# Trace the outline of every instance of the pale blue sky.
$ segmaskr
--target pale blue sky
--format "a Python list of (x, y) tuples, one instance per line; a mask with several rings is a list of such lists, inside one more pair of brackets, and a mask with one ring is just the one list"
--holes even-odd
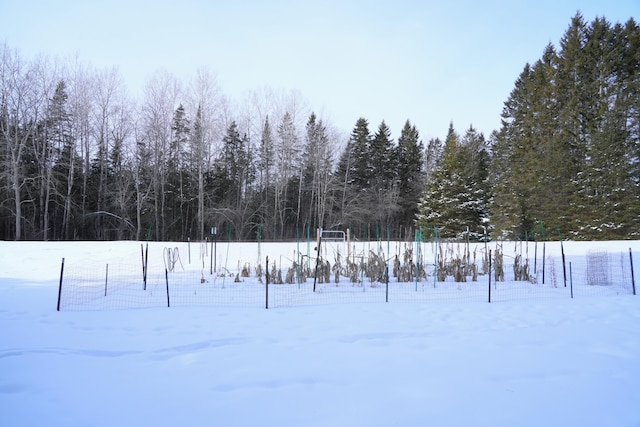
[(502, 107), (525, 63), (537, 61), (548, 43), (558, 45), (573, 16), (579, 9), (587, 22), (603, 15), (612, 23), (640, 18), (640, 0), (578, 1), (573, 0), (447, 1), (303, 1), (283, 0), (263, 1), (149, 0), (77, 1), (0, 0), (0, 40), (29, 59), (40, 53), (53, 57), (77, 56), (99, 68), (117, 66), (132, 93), (140, 92), (148, 75), (164, 68), (184, 81), (204, 65), (215, 72), (224, 91), (231, 99), (239, 102), (247, 91), (267, 86), (276, 89), (297, 89), (326, 120), (348, 133), (359, 117), (368, 118), (372, 133), (384, 118), (396, 139), (407, 118), (416, 125), (423, 139), (445, 136), (450, 120), (461, 133), (471, 124), (486, 135), (499, 127)]

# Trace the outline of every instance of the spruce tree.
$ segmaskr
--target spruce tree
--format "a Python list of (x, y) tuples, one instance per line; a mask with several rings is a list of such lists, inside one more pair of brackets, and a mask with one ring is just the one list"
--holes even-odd
[(247, 156), (245, 150), (245, 142), (241, 137), (236, 122), (232, 121), (228, 127), (225, 135), (222, 140), (223, 144), (222, 150), (218, 164), (220, 171), (220, 180), (218, 184), (221, 189), (223, 197), (223, 204), (229, 208), (235, 208), (239, 203), (244, 185), (245, 171), (247, 167)]
[(612, 26), (602, 17), (587, 25), (579, 12), (572, 20), (561, 40), (558, 53), (550, 44), (545, 50), (541, 59), (532, 66), (526, 66), (504, 107), (502, 127), (496, 135), (493, 151), (492, 178), (494, 194), (491, 205), (491, 219), (499, 236), (531, 237), (531, 232), (544, 224), (561, 232), (553, 237), (589, 238), (621, 238), (637, 235), (638, 211), (637, 143), (638, 69), (637, 27), (634, 22)]
[(175, 224), (169, 232), (175, 240), (189, 235), (189, 219), (195, 210), (195, 206), (191, 206), (190, 202), (196, 198), (196, 193), (190, 184), (187, 167), (189, 160), (187, 155), (190, 133), (190, 122), (181, 103), (174, 113), (172, 124), (172, 135), (167, 158), (167, 180), (166, 191), (169, 196), (167, 200), (167, 213), (169, 217), (169, 223)]
[(395, 228), (395, 221), (399, 215), (400, 209), (398, 198), (399, 191), (396, 177), (397, 169), (394, 146), (389, 127), (382, 121), (373, 137), (371, 138), (367, 157), (369, 162), (369, 183), (367, 191), (367, 204), (371, 207), (368, 221), (380, 228)]
[[(76, 174), (76, 168), (79, 163), (76, 152), (76, 145), (72, 129), (72, 118), (68, 110), (68, 98), (66, 81), (62, 80), (57, 85), (47, 111), (48, 143), (54, 151), (56, 159), (49, 159), (55, 162), (55, 166), (51, 172), (51, 163), (46, 167), (53, 181), (50, 186), (51, 190), (55, 189), (56, 206), (53, 211), (59, 211), (58, 206), (63, 206), (62, 212), (54, 219), (57, 223), (55, 228), (62, 228), (61, 233), (52, 237), (70, 239), (70, 227), (73, 203), (72, 199)], [(49, 226), (43, 228), (43, 233), (46, 241)]]
[(397, 220), (399, 225), (406, 228), (412, 227), (415, 221), (418, 210), (418, 205), (424, 185), (423, 175), (424, 167), (424, 147), (422, 142), (419, 137), (419, 133), (415, 126), (407, 120), (401, 132), (395, 152), (396, 174), (396, 183), (398, 190), (398, 203), (400, 210)]
[(371, 140), (368, 153), (370, 184), (373, 190), (389, 190), (393, 183), (395, 176), (395, 172), (393, 153), (393, 141), (391, 137), (391, 131), (384, 121), (382, 121), (377, 131)]
[(273, 132), (269, 121), (269, 117), (267, 116), (262, 127), (259, 150), (256, 161), (257, 168), (258, 186), (260, 194), (260, 205), (258, 215), (258, 222), (263, 225), (264, 237), (271, 238), (275, 236), (276, 230), (273, 200), (274, 192), (273, 172), (275, 159), (274, 149), (274, 141)]
[(439, 164), (441, 160), (442, 155), (443, 147), (442, 141), (438, 138), (432, 138), (427, 145), (425, 152), (425, 172), (424, 176), (425, 180), (425, 183), (429, 181), (435, 169)]
[(197, 189), (196, 195), (197, 204), (196, 231), (197, 239), (204, 240), (205, 236), (205, 174), (206, 176), (205, 163), (206, 150), (205, 143), (205, 132), (203, 124), (202, 110), (201, 106), (198, 106), (191, 135), (190, 146), (190, 157), (192, 160), (191, 166), (192, 174), (192, 179)]
[(341, 154), (333, 181), (334, 197), (339, 217), (338, 222), (345, 228), (350, 227), (355, 230), (359, 230), (362, 224), (369, 222), (371, 212), (366, 190), (368, 186), (370, 175), (368, 155), (371, 137), (366, 119), (360, 117), (357, 121), (345, 148)]
[(371, 136), (368, 127), (368, 121), (363, 118), (359, 118), (352, 132), (348, 147), (351, 151), (350, 182), (356, 189), (361, 190), (368, 187), (371, 175), (370, 157), (369, 159), (370, 150)]
[(638, 205), (638, 194), (633, 177), (633, 162), (629, 161), (634, 139), (628, 129), (630, 100), (626, 92), (629, 86), (628, 75), (624, 69), (624, 59), (630, 52), (623, 27), (619, 24), (613, 27), (603, 18), (596, 18), (586, 29), (586, 36), (582, 53), (589, 61), (590, 65), (584, 72), (583, 85), (581, 89), (587, 93), (588, 102), (581, 106), (583, 113), (587, 118), (586, 125), (588, 137), (585, 147), (585, 161), (578, 193), (588, 209), (583, 210), (589, 214), (576, 217), (576, 226), (580, 231), (581, 237), (594, 239), (603, 238), (623, 238), (636, 232)]
[(487, 219), (488, 185), (487, 181), (489, 156), (483, 135), (479, 133), (471, 126), (461, 139), (451, 123), (446, 139), (441, 162), (434, 170), (432, 179), (426, 184), (424, 193), (419, 205), (419, 211), (417, 217), (417, 225), (425, 229), (438, 228), (440, 235), (444, 237), (451, 237), (458, 236), (468, 231), (479, 235), (483, 234), (481, 227), (485, 224)]

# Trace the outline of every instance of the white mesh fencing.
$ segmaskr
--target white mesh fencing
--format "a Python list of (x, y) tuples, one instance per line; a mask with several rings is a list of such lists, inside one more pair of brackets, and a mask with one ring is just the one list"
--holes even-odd
[[(316, 244), (282, 243), (219, 243), (214, 255), (211, 245), (187, 243), (170, 244), (154, 243), (144, 249), (132, 242), (131, 255), (119, 254), (118, 262), (91, 265), (79, 260), (66, 260), (60, 290), (60, 310), (99, 310), (173, 306), (192, 306), (281, 307), (324, 304), (355, 303), (423, 303), (496, 302), (553, 298), (574, 298), (634, 294), (632, 264), (633, 253), (627, 248), (598, 247), (597, 242), (582, 244), (551, 242), (494, 242), (486, 245), (451, 242), (363, 242), (323, 241), (317, 259)], [(269, 261), (267, 278), (267, 256)]]

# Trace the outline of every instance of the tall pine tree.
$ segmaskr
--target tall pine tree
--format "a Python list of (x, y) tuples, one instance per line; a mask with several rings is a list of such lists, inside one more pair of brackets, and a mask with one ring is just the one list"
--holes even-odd
[(637, 229), (639, 212), (637, 161), (638, 156), (637, 105), (638, 69), (628, 65), (638, 63), (637, 26), (633, 20), (623, 25), (612, 26), (602, 17), (587, 25), (581, 15), (576, 14), (560, 42), (558, 54), (551, 45), (546, 48), (541, 59), (531, 67), (527, 66), (516, 82), (516, 87), (505, 104), (502, 126), (496, 137), (492, 167), (494, 195), (491, 206), (492, 220), (498, 235), (524, 237), (544, 225), (560, 230), (558, 236), (582, 239), (626, 238), (638, 235)]
[(434, 170), (432, 179), (427, 184), (419, 208), (417, 224), (425, 229), (438, 228), (440, 235), (444, 237), (460, 236), (468, 231), (479, 235), (483, 234), (482, 228), (488, 219), (487, 205), (488, 199), (488, 173), (489, 155), (484, 137), (471, 126), (461, 139), (451, 124), (446, 138), (441, 162)]
[(401, 132), (395, 151), (396, 181), (398, 192), (398, 203), (400, 210), (397, 220), (398, 225), (405, 228), (412, 227), (416, 219), (416, 215), (418, 211), (418, 204), (420, 200), (424, 185), (424, 147), (422, 142), (419, 137), (419, 133), (415, 126), (407, 120)]

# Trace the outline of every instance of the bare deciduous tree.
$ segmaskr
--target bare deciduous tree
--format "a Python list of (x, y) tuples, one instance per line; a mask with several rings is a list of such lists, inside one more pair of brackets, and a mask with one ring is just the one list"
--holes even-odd
[(193, 109), (197, 111), (194, 123), (194, 131), (192, 137), (191, 157), (192, 167), (196, 172), (198, 193), (197, 195), (198, 205), (197, 224), (198, 238), (203, 239), (205, 235), (206, 209), (204, 177), (211, 170), (214, 153), (220, 150), (221, 139), (226, 125), (227, 101), (224, 95), (215, 75), (205, 68), (198, 70), (189, 87), (190, 102)]
[(23, 202), (23, 186), (31, 178), (24, 173), (23, 157), (27, 151), (29, 142), (35, 137), (38, 121), (43, 113), (46, 95), (35, 81), (44, 71), (41, 63), (37, 62), (29, 64), (24, 63), (17, 51), (9, 49), (6, 45), (1, 45), (0, 50), (0, 133), (5, 153), (3, 159), (5, 164), (2, 168), (3, 181), (10, 189), (10, 193), (13, 199), (12, 212), (15, 220), (14, 227), (14, 239), (19, 240), (23, 238)]
[(172, 121), (174, 112), (179, 104), (179, 100), (182, 95), (181, 87), (177, 79), (172, 75), (166, 72), (157, 72), (146, 84), (144, 92), (144, 99), (142, 107), (142, 124), (145, 136), (144, 141), (148, 146), (148, 151), (152, 157), (150, 176), (151, 174), (152, 193), (154, 208), (155, 239), (160, 240), (165, 239), (167, 225), (165, 211), (167, 194), (165, 190), (167, 174), (168, 155), (172, 137)]

